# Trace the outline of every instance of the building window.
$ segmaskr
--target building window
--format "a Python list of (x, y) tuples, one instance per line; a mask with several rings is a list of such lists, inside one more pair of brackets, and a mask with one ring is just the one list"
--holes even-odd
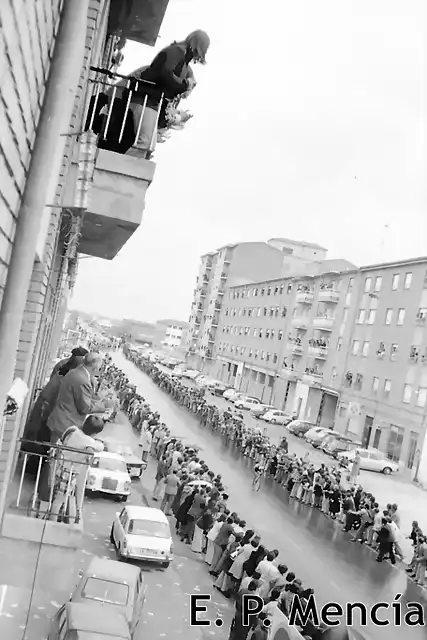
[(358, 340), (354, 340), (352, 344), (352, 355), (358, 355), (359, 351), (360, 343)]
[(342, 338), (338, 338), (337, 343), (337, 351), (340, 351), (342, 347)]
[(279, 290), (280, 289), (276, 286), (274, 290), (274, 295), (278, 295), (277, 294)]
[(262, 349), (261, 354), (261, 360), (264, 360), (265, 358), (265, 353)]
[(254, 355), (254, 359), (257, 359), (258, 357), (258, 350), (255, 350)]
[(367, 293), (370, 291), (372, 283), (372, 279), (371, 277), (367, 277), (366, 279), (365, 277), (364, 292)]
[(391, 380), (389, 379), (385, 379), (384, 383), (384, 387), (383, 392), (384, 397), (389, 397), (391, 390)]
[(371, 309), (370, 311), (369, 309), (367, 320), (367, 324), (372, 325), (374, 324), (376, 315), (376, 310)]
[(280, 287), (280, 294), (283, 294), (284, 288), (284, 287), (283, 283)]
[(374, 290), (375, 292), (379, 292), (381, 290), (382, 282), (382, 276), (377, 276), (375, 279)]
[(287, 286), (287, 294), (290, 294), (292, 291), (293, 287), (292, 283), (289, 283)]
[(357, 320), (356, 319), (357, 324), (363, 324), (365, 320), (366, 314), (366, 313), (365, 309), (360, 309), (358, 313)]
[(405, 274), (404, 283), (404, 289), (410, 289), (412, 281), (412, 274), (413, 273), (409, 272)]
[(408, 452), (408, 456), (407, 465), (408, 469), (412, 469), (414, 464), (416, 454), (418, 447), (418, 433), (416, 432), (411, 431), (410, 434), (410, 440)]
[(386, 310), (385, 319), (385, 323), (386, 325), (390, 325), (392, 321), (393, 313), (393, 309), (390, 309), (390, 308)]
[(278, 340), (282, 340), (283, 336), (283, 332), (284, 331), (280, 330), (278, 332)]
[(275, 308), (273, 307), (271, 307), (270, 310), (270, 317), (273, 317), (274, 315)]
[(272, 286), (268, 287), (267, 292), (268, 297), (270, 295), (271, 295), (272, 288), (270, 287)]
[(247, 315), (246, 314), (246, 308), (243, 308), (242, 313), (243, 316)]
[(258, 307), (257, 312), (257, 316), (260, 317), (261, 315), (261, 307)]
[(398, 290), (399, 284), (400, 275), (398, 274), (394, 274), (392, 280), (392, 290)]
[(269, 377), (268, 375), (268, 385), (271, 389), (274, 385), (275, 377), (270, 375)]
[(286, 317), (287, 313), (287, 308), (285, 305), (282, 309), (281, 315), (283, 316), (281, 317)]
[(273, 339), (274, 339), (275, 331), (273, 330), (271, 330), (270, 334), (270, 338)]
[(405, 316), (405, 309), (399, 309), (398, 313), (397, 324), (398, 326), (402, 326), (404, 324)]
[(265, 292), (265, 288), (261, 288), (260, 295), (263, 296), (264, 296)]
[(248, 310), (248, 317), (252, 316), (252, 312), (253, 310), (254, 309), (250, 308)]
[(363, 344), (362, 351), (362, 355), (365, 357), (367, 357), (369, 353), (370, 342), (369, 341), (365, 341)]
[(263, 310), (263, 315), (266, 316), (267, 316), (268, 309), (266, 308), (268, 307), (264, 307)]
[(352, 277), (349, 279), (348, 286), (348, 291), (352, 291), (354, 283), (354, 277)]
[(268, 362), (270, 359), (270, 354), (268, 351), (266, 354), (266, 361)]
[(266, 329), (265, 334), (265, 338), (267, 338), (267, 340), (270, 336), (270, 330), (268, 329)]
[(348, 317), (348, 310), (346, 307), (343, 312), (343, 319), (342, 321), (344, 325), (347, 321)]
[(255, 327), (253, 330), (253, 337), (256, 337), (257, 335), (257, 331), (258, 331)]
[(403, 390), (403, 402), (406, 403), (410, 403), (412, 398), (412, 394), (413, 390), (411, 385), (407, 384), (405, 384)]
[(404, 429), (393, 425), (391, 425), (389, 438), (388, 442), (387, 453), (387, 457), (395, 462), (399, 462), (400, 458), (403, 440), (404, 434)]
[(277, 363), (278, 359), (278, 355), (276, 354), (277, 353), (273, 354), (273, 363)]
[(392, 343), (390, 349), (390, 359), (393, 361), (395, 361), (397, 357), (398, 349), (398, 345), (394, 343)]
[(372, 391), (373, 393), (377, 393), (379, 388), (379, 378), (374, 376), (373, 378), (372, 385)]
[(259, 382), (261, 384), (265, 384), (266, 377), (265, 374), (260, 372), (259, 375), (258, 383)]
[(263, 331), (261, 328), (259, 331), (259, 338), (262, 338), (263, 336)]
[(425, 407), (427, 399), (427, 388), (419, 387), (416, 393), (417, 393), (417, 400), (416, 402), (417, 406), (421, 407)]

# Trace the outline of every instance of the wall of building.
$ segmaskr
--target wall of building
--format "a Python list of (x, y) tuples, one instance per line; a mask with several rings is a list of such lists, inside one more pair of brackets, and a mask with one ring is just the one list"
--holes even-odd
[[(4, 255), (0, 249), (0, 265), (3, 269), (4, 282), (13, 239), (10, 220), (16, 221), (25, 181), (23, 171), (29, 165), (44, 93), (50, 58), (54, 51), (54, 44), (59, 22), (59, 1), (21, 4), (18, 13), (15, 2), (8, 1), (0, 6), (1, 34), (4, 47), (3, 66), (1, 74), (0, 90), (3, 101), (0, 114), (9, 127), (5, 134), (5, 141), (13, 140), (15, 147), (10, 142), (0, 147), (0, 236), (8, 239), (8, 249)], [(27, 301), (22, 323), (16, 361), (15, 376), (26, 380), (30, 390), (24, 409), (13, 419), (7, 419), (4, 427), (0, 458), (0, 514), (4, 503), (7, 478), (13, 465), (17, 438), (23, 430), (26, 411), (33, 397), (34, 388), (43, 384), (46, 364), (50, 359), (51, 340), (55, 334), (63, 293), (58, 287), (66, 284), (61, 272), (63, 246), (58, 242), (61, 214), (61, 197), (76, 138), (70, 135), (66, 140), (61, 169), (53, 184), (52, 201), (46, 205), (56, 204), (58, 208), (46, 207), (45, 216), (48, 220), (43, 238), (43, 224), (39, 241), (42, 240), (29, 285)], [(100, 52), (105, 34), (108, 3), (101, 0), (91, 0), (87, 25), (86, 51), (69, 131), (81, 131), (82, 95), (86, 91), (89, 65), (97, 62), (92, 56), (94, 51)], [(13, 183), (17, 191), (12, 199), (10, 187)], [(10, 57), (10, 51), (15, 51), (17, 55)], [(18, 90), (21, 96), (17, 102)], [(5, 155), (6, 150), (12, 157)]]

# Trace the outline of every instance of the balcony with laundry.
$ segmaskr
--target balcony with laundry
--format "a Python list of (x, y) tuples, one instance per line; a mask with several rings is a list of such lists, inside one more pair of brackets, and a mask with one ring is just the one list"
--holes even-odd
[(320, 289), (318, 297), (319, 302), (322, 302), (332, 304), (336, 304), (339, 302), (340, 294), (336, 281), (332, 281), (328, 282), (322, 282), (320, 285)]

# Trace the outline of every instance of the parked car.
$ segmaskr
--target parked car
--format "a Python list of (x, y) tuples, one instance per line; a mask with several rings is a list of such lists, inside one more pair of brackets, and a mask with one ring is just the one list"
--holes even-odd
[(112, 525), (110, 536), (111, 542), (115, 545), (119, 559), (130, 559), (141, 560), (159, 563), (166, 569), (173, 559), (173, 545), (171, 532), (167, 516), (159, 509), (142, 506), (126, 506), (121, 512), (117, 513)]
[(272, 411), (275, 408), (271, 405), (264, 404), (260, 403), (252, 407), (251, 408), (250, 412), (252, 416), (258, 418), (260, 417), (268, 411)]
[(322, 443), (325, 438), (329, 435), (340, 435), (340, 433), (336, 431), (322, 427), (316, 426), (309, 430), (304, 436), (305, 440), (309, 443), (316, 448), (321, 448)]
[(286, 426), (291, 422), (292, 422), (293, 418), (283, 411), (274, 409), (268, 411), (261, 416), (261, 419), (269, 423), (274, 424), (280, 424)]
[(120, 613), (104, 606), (104, 604), (96, 603), (87, 604), (73, 603), (68, 603), (59, 608), (51, 622), (50, 629), (48, 635), (48, 640), (74, 640), (82, 638), (98, 638), (101, 640), (131, 640), (131, 633), (127, 622), (124, 616)]
[[(399, 464), (386, 458), (385, 454), (376, 449), (371, 448), (369, 449), (363, 449), (359, 450), (360, 460), (360, 469), (363, 470), (376, 471), (388, 475), (399, 472), (400, 469)], [(338, 459), (341, 465), (345, 467), (349, 467), (355, 458), (356, 451), (352, 451), (338, 454)]]
[(248, 409), (248, 410), (257, 405), (261, 404), (259, 400), (258, 399), (242, 395), (237, 399), (234, 402), (236, 408), (239, 409)]
[(201, 372), (196, 370), (188, 369), (187, 369), (183, 371), (182, 376), (183, 377), (190, 380), (194, 380), (199, 376), (201, 375)]
[(129, 444), (111, 439), (103, 439), (104, 447), (104, 451), (122, 456), (126, 463), (128, 472), (131, 477), (141, 477), (143, 466), (142, 460), (134, 452), (132, 448)]
[(223, 397), (231, 402), (233, 402), (241, 396), (242, 394), (238, 392), (233, 388), (229, 388), (223, 393)]
[(89, 470), (85, 489), (89, 492), (99, 492), (109, 494), (116, 496), (119, 500), (126, 501), (131, 492), (131, 478), (127, 470), (126, 462), (122, 456), (114, 453), (101, 452), (94, 455)]
[(299, 436), (297, 437), (303, 438), (306, 433), (315, 426), (313, 423), (303, 420), (292, 420), (287, 426), (288, 430), (293, 434)]
[(331, 455), (335, 458), (341, 453), (350, 452), (358, 448), (360, 449), (362, 446), (361, 442), (357, 442), (346, 436), (342, 435), (328, 435), (322, 442), (321, 448), (327, 455)]
[(138, 566), (98, 557), (93, 557), (88, 566), (81, 574), (80, 580), (71, 597), (71, 603), (90, 603), (101, 602), (105, 608), (114, 610), (122, 614), (126, 619), (132, 634), (140, 619), (146, 595), (146, 587), (142, 571)]

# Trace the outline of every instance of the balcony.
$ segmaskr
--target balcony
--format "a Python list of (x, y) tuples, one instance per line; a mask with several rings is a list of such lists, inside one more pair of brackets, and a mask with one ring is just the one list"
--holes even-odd
[(303, 382), (310, 385), (311, 386), (318, 386), (322, 384), (323, 378), (323, 374), (320, 372), (313, 370), (306, 370), (302, 377)]
[(298, 372), (293, 369), (284, 367), (281, 372), (281, 376), (286, 379), (290, 382), (295, 382), (298, 380), (299, 376)]
[(222, 272), (220, 277), (221, 279), (222, 280), (228, 279), (227, 278), (227, 273), (223, 272)]
[(293, 340), (289, 339), (287, 347), (288, 349), (292, 354), (292, 355), (300, 357), (303, 353), (304, 350), (302, 344), (299, 343)]
[(214, 306), (214, 307), (216, 311), (220, 311), (222, 306), (223, 305), (219, 302), (216, 302)]
[(307, 330), (308, 326), (308, 319), (302, 316), (297, 316), (293, 318), (292, 319), (291, 323), (292, 327), (303, 330)]
[(334, 318), (327, 316), (319, 316), (313, 319), (313, 328), (319, 330), (323, 331), (330, 332), (333, 330), (334, 322)]
[(319, 302), (329, 303), (336, 304), (340, 301), (339, 300), (340, 295), (338, 291), (333, 289), (326, 289), (326, 288), (320, 290), (318, 298)]
[(314, 346), (313, 345), (309, 347), (308, 351), (308, 355), (316, 359), (326, 359), (328, 355), (328, 347)]
[(38, 542), (43, 539), (42, 543), (71, 548), (81, 547), (83, 534), (82, 523), (83, 505), (87, 476), (92, 457), (78, 450), (67, 447), (26, 440), (22, 440), (16, 471), (9, 488), (7, 496), (8, 509), (3, 526), (2, 535), (30, 542)]
[[(145, 203), (146, 192), (154, 177), (155, 165), (150, 159), (154, 148), (156, 131), (153, 127), (152, 139), (146, 141), (146, 148), (136, 148), (136, 144), (143, 120), (145, 105), (141, 105), (141, 95), (156, 95), (161, 110), (162, 98), (154, 84), (133, 81), (126, 77), (92, 67), (89, 81), (92, 91), (85, 126), (85, 133), (80, 138), (80, 144), (75, 145), (74, 153), (63, 191), (62, 209), (79, 213), (82, 219), (78, 252), (111, 261), (141, 224)], [(141, 111), (140, 115), (136, 110), (138, 104)]]
[(201, 321), (201, 318), (200, 317), (196, 317), (194, 322), (195, 322), (196, 325), (200, 325)]
[(310, 305), (312, 304), (314, 300), (314, 296), (313, 292), (307, 291), (298, 291), (296, 294), (296, 303), (302, 304), (306, 304)]
[(217, 295), (220, 296), (224, 296), (225, 292), (224, 290), (218, 290)]

